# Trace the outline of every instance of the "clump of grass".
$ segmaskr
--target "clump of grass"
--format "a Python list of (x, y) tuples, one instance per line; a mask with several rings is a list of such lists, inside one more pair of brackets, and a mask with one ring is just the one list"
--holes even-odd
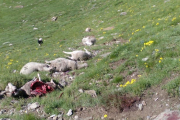
[(36, 116), (33, 114), (25, 114), (21, 115), (17, 115), (13, 118), (16, 118), (18, 120), (22, 119), (23, 120), (46, 120), (44, 118), (40, 118)]
[(117, 76), (110, 82), (114, 83), (118, 83), (122, 82), (124, 77), (122, 76)]
[(179, 78), (177, 78), (175, 79), (170, 81), (170, 82), (163, 86), (163, 89), (167, 90), (169, 95), (175, 97), (176, 96), (180, 96), (180, 89), (179, 85), (180, 87), (180, 82)]

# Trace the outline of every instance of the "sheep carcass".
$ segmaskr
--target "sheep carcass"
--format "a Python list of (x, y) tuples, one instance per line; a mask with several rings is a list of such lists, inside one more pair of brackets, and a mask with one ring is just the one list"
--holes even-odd
[(47, 64), (34, 62), (30, 62), (26, 64), (25, 64), (20, 71), (20, 74), (24, 74), (25, 75), (30, 74), (35, 71), (47, 71), (48, 72), (53, 68), (51, 67)]
[(52, 68), (55, 68), (55, 72), (66, 72), (66, 71), (78, 69), (83, 68), (88, 66), (88, 64), (86, 63), (82, 63), (78, 61), (77, 62), (73, 60), (71, 60), (64, 58), (57, 58), (57, 59), (50, 61), (46, 61), (44, 62), (49, 63)]
[(82, 61), (87, 60), (92, 57), (91, 53), (84, 48), (85, 51), (77, 50), (72, 52), (68, 52), (62, 51), (66, 54), (70, 54), (71, 56), (72, 57), (67, 57), (73, 60), (77, 60)]

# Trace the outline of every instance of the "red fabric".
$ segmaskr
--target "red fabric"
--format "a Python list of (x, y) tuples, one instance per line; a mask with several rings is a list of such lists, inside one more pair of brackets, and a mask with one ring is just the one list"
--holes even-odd
[(54, 90), (52, 87), (47, 84), (37, 80), (32, 83), (31, 84), (31, 88), (30, 86), (31, 90), (31, 95), (34, 96), (38, 96), (36, 95), (40, 96), (45, 95), (45, 94)]

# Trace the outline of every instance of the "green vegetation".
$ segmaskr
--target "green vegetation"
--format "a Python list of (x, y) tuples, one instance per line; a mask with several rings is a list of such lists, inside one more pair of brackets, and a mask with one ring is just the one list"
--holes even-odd
[[(37, 72), (27, 76), (20, 75), (19, 72), (23, 65), (31, 61), (38, 62), (42, 62), (60, 57), (65, 57), (62, 51), (69, 51), (68, 48), (81, 50), (85, 47), (90, 51), (100, 50), (97, 56), (87, 62), (89, 66), (87, 69), (75, 70), (76, 74), (84, 71), (85, 74), (76, 77), (70, 87), (65, 88), (61, 91), (57, 90), (41, 98), (36, 97), (26, 101), (37, 101), (42, 105), (47, 113), (57, 113), (59, 108), (66, 111), (71, 108), (76, 108), (80, 106), (92, 106), (105, 104), (103, 96), (107, 96), (112, 93), (121, 94), (141, 95), (144, 90), (156, 85), (161, 85), (170, 95), (179, 96), (179, 91), (180, 81), (179, 77), (180, 63), (180, 58), (179, 54), (180, 50), (180, 17), (179, 13), (180, 9), (180, 1), (176, 0), (153, 0), (149, 1), (145, 0), (104, 0), (47, 0), (25, 0), (21, 1), (15, 0), (10, 0), (6, 1), (0, 1), (0, 76), (0, 89), (4, 89), (8, 82), (11, 82), (19, 87), (37, 75)], [(96, 45), (90, 47), (81, 45), (82, 37), (89, 35), (94, 35), (97, 39)], [(87, 90), (95, 90), (97, 94), (96, 99), (86, 94), (79, 95), (78, 89), (81, 88)], [(122, 42), (118, 44), (105, 45), (104, 43), (112, 42), (113, 38)], [(39, 48), (37, 41), (41, 36), (45, 43)], [(46, 76), (46, 72), (41, 73), (42, 80), (50, 80), (51, 78)], [(110, 56), (103, 58), (100, 54), (111, 52)], [(128, 84), (121, 89), (120, 93), (113, 92), (120, 88), (120, 85)], [(88, 27), (92, 28), (92, 32), (88, 33), (83, 31)], [(51, 21), (52, 16), (58, 16), (57, 21)], [(110, 30), (104, 30), (106, 27), (115, 27)], [(27, 120), (35, 116), (27, 115)], [(127, 12), (127, 15), (120, 15), (121, 12)], [(61, 99), (56, 98), (63, 92)], [(19, 5), (23, 5), (23, 8), (18, 8)], [(135, 82), (130, 83), (133, 78)], [(8, 104), (7, 101), (3, 104)], [(9, 46), (10, 43), (14, 45)], [(111, 78), (113, 81), (109, 82)], [(33, 28), (39, 28), (36, 30)], [(99, 37), (105, 37), (102, 39)], [(17, 72), (13, 72), (15, 69)]]

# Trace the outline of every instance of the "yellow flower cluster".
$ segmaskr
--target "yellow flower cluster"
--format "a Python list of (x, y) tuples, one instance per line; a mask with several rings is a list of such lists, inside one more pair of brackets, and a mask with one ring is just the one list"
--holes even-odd
[(144, 63), (147, 69), (149, 67), (147, 63)]
[(163, 57), (159, 58), (159, 63), (161, 63), (161, 62), (163, 58), (161, 58)]
[(154, 43), (154, 41), (151, 41), (144, 43), (144, 46), (149, 46)]
[(130, 81), (127, 81), (123, 86), (121, 83), (120, 87), (126, 87), (126, 86), (134, 83), (135, 81), (136, 83), (136, 79), (132, 79), (130, 83)]
[(172, 21), (176, 20), (176, 18), (175, 16), (172, 20)]
[(144, 47), (142, 47), (140, 51), (144, 51), (142, 50), (147, 46), (149, 46), (153, 44), (155, 42), (153, 41), (149, 41), (145, 43), (144, 42)]

